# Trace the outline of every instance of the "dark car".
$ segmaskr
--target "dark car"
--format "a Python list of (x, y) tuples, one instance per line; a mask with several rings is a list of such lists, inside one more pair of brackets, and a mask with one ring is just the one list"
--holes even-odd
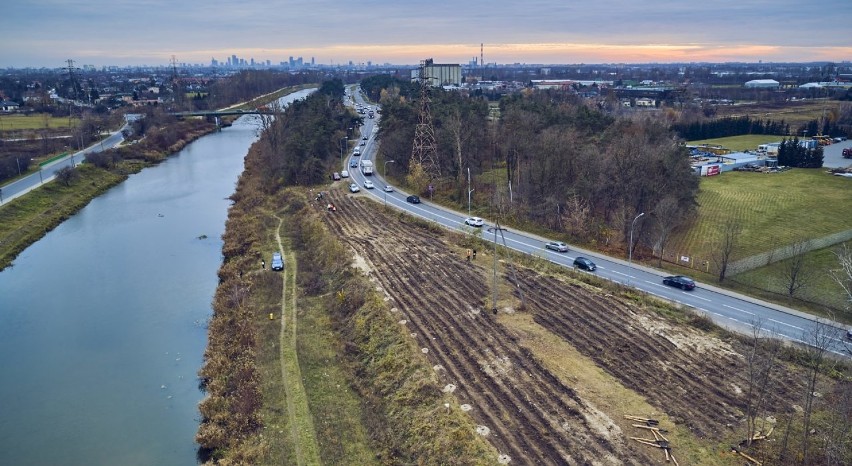
[(349, 167), (352, 168), (357, 168), (358, 166), (358, 161), (353, 159), (350, 163)]
[(278, 251), (272, 254), (271, 269), (275, 271), (279, 271), (284, 269), (284, 264), (282, 256)]
[(851, 328), (847, 330), (846, 335), (846, 336), (848, 340), (852, 340), (852, 328)]
[(676, 287), (680, 288), (684, 290), (693, 290), (696, 286), (695, 282), (691, 279), (687, 277), (683, 276), (669, 276), (664, 278), (663, 283), (664, 285)]
[(341, 179), (341, 177), (339, 173), (338, 172), (334, 172), (332, 175), (332, 180), (337, 181)]
[(589, 271), (596, 271), (596, 265), (590, 260), (584, 257), (577, 257), (573, 263), (575, 267)]
[(413, 204), (417, 204), (421, 203), (420, 197), (415, 195), (411, 195), (406, 198), (406, 201)]

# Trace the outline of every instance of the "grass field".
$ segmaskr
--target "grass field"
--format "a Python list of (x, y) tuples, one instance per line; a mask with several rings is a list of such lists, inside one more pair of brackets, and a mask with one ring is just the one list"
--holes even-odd
[(745, 135), (710, 139), (691, 141), (686, 142), (689, 145), (710, 144), (722, 146), (733, 151), (756, 150), (760, 144), (762, 144), (782, 141), (785, 136), (767, 135), (751, 135)]
[[(0, 132), (21, 130), (42, 129), (46, 126), (52, 129), (69, 128), (69, 118), (65, 117), (54, 117), (44, 114), (38, 115), (4, 115), (0, 116)], [(80, 119), (71, 119), (71, 126), (76, 125)]]
[[(852, 323), (852, 311), (844, 309), (846, 304), (844, 291), (828, 272), (839, 267), (837, 258), (834, 252), (840, 245), (809, 252), (806, 256), (803, 271), (805, 278), (803, 287), (795, 294), (795, 298), (800, 299), (816, 306), (830, 308), (817, 313), (848, 323)], [(776, 301), (785, 299), (787, 292), (784, 271), (790, 260), (785, 260), (731, 277), (737, 284), (751, 288), (755, 288), (775, 295)]]
[(812, 120), (823, 118), (823, 114), (839, 109), (843, 104), (836, 101), (822, 100), (805, 100), (805, 101), (770, 103), (759, 103), (730, 106), (717, 106), (717, 118), (729, 117), (746, 116), (756, 119), (783, 121), (794, 127), (802, 126)]
[(728, 172), (716, 177), (702, 178), (697, 201), (699, 205), (697, 218), (689, 230), (673, 238), (667, 250), (678, 255), (709, 260), (711, 249), (722, 227), (728, 220), (738, 222), (742, 228), (734, 253), (735, 259), (749, 256), (794, 243), (800, 239), (817, 238), (852, 228), (852, 204), (849, 200), (852, 184), (848, 179), (830, 176), (822, 170), (794, 169), (786, 172), (772, 174)]

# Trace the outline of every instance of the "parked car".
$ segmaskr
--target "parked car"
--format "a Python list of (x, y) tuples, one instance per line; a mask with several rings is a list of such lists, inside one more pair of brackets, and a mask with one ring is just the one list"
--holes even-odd
[(279, 271), (284, 269), (284, 264), (282, 256), (280, 252), (274, 252), (272, 256), (271, 269), (275, 271)]
[(373, 189), (374, 187), (374, 186), (373, 182), (369, 180), (365, 180), (364, 183), (364, 188), (367, 189)]
[(392, 192), (394, 191), (393, 187), (389, 185), (385, 185), (383, 189), (384, 189), (385, 192)]
[(415, 195), (411, 195), (406, 198), (406, 201), (413, 204), (417, 204), (421, 203), (420, 197)]
[(545, 244), (545, 248), (548, 249), (558, 252), (566, 252), (568, 251), (568, 247), (566, 243), (562, 242), (561, 242), (552, 241)]
[(683, 276), (668, 276), (663, 279), (663, 284), (669, 286), (680, 288), (684, 290), (693, 290), (696, 286), (695, 282), (690, 278)]
[(335, 181), (337, 181), (341, 179), (341, 177), (339, 173), (338, 172), (334, 172), (332, 175), (332, 179)]
[(464, 220), (465, 224), (469, 226), (476, 227), (481, 227), (485, 224), (484, 223), (483, 219), (478, 217), (469, 217)]
[(343, 178), (348, 178), (349, 176), (349, 172), (345, 170), (343, 170), (342, 172), (341, 170), (340, 176)]
[(596, 271), (596, 265), (590, 260), (584, 257), (578, 257), (574, 259), (573, 265), (578, 268), (589, 271)]
[(349, 188), (350, 192), (355, 193), (360, 191), (360, 187), (355, 183), (351, 183), (349, 186)]
[(357, 168), (358, 166), (358, 161), (353, 159), (350, 163), (349, 166), (351, 168)]

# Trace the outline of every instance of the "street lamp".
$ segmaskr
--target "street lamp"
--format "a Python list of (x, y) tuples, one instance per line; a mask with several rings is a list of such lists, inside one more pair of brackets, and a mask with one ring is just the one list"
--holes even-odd
[[(384, 160), (383, 171), (383, 178), (386, 185), (388, 184), (388, 182), (386, 176), (386, 168), (388, 163), (395, 163), (395, 160), (386, 160), (385, 162)], [(385, 188), (384, 193), (384, 203), (386, 207), (387, 199), (387, 191)]]
[(633, 220), (631, 224), (630, 233), (629, 254), (629, 263), (632, 263), (632, 259), (633, 239), (633, 231), (635, 223), (638, 219), (644, 215), (643, 211), (642, 213), (638, 214)]
[(472, 192), (476, 189), (471, 189), (470, 185), (471, 183), (471, 179), (470, 170), (468, 166), (467, 170), (468, 176), (468, 217), (470, 217), (471, 213), (471, 196)]

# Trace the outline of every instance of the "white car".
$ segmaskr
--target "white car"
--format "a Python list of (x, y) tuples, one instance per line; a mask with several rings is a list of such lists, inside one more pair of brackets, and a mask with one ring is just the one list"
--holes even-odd
[(374, 188), (374, 184), (373, 182), (369, 180), (365, 180), (364, 183), (364, 188), (367, 189), (372, 189)]
[(360, 189), (358, 185), (354, 183), (349, 184), (349, 188), (350, 192), (355, 193), (360, 191)]
[(383, 189), (384, 189), (385, 192), (392, 192), (394, 191), (393, 187), (389, 185), (385, 185)]
[(483, 219), (478, 217), (469, 217), (464, 220), (465, 224), (470, 226), (477, 227), (481, 227), (485, 224), (484, 223)]
[(344, 170), (340, 172), (340, 177), (343, 178), (348, 178), (349, 176), (349, 172), (346, 170)]

